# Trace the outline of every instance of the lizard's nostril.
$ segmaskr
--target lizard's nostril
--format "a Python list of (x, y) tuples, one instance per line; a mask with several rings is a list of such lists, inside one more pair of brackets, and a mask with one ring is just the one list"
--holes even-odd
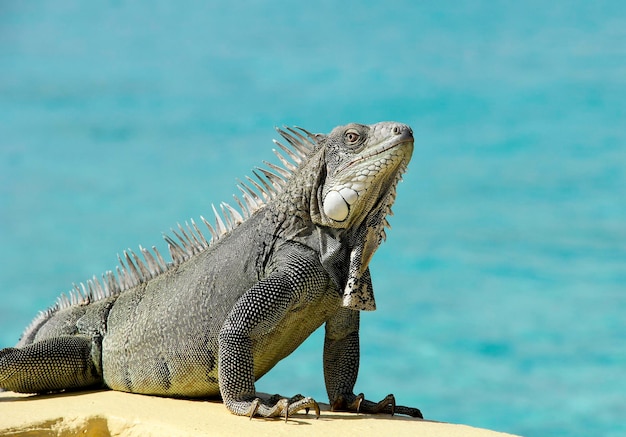
[(412, 129), (408, 126), (403, 124), (397, 124), (399, 125), (395, 125), (392, 129), (393, 134), (396, 135), (400, 135), (405, 134), (411, 136), (413, 135)]

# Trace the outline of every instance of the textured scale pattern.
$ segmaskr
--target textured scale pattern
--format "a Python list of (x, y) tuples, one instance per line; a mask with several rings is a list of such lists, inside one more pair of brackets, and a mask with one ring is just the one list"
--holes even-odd
[[(2, 369), (4, 374), (11, 373), (16, 375), (15, 390), (28, 393), (53, 391), (94, 385), (100, 382), (98, 370), (91, 360), (91, 340), (85, 337), (73, 336), (52, 338), (31, 344), (21, 349), (15, 348), (7, 348), (0, 351), (0, 360), (8, 364), (9, 369)], [(40, 373), (40, 377), (34, 378), (32, 374), (22, 371), (35, 366)]]

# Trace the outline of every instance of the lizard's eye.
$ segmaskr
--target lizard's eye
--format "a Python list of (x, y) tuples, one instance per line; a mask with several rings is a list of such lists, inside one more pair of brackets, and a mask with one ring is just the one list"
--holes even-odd
[(356, 144), (359, 140), (360, 136), (358, 132), (355, 130), (351, 129), (346, 132), (344, 136), (346, 143), (347, 143), (351, 145)]

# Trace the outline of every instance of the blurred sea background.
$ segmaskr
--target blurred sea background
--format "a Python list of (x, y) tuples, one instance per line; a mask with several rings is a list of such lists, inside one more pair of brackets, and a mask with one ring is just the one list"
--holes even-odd
[[(626, 436), (626, 3), (621, 1), (460, 1), (456, 2), (376, 1), (239, 1), (61, 1), (4, 1), (0, 5), (0, 347), (12, 346), (37, 312), (51, 305), (62, 291), (116, 266), (116, 254), (127, 248), (155, 245), (166, 252), (160, 233), (190, 218), (211, 217), (210, 204), (232, 199), (236, 182), (264, 159), (273, 160), (274, 126), (297, 125), (322, 134), (345, 122), (401, 121), (412, 125), (416, 139), (413, 159), (399, 191), (387, 239), (371, 263), (378, 310), (362, 315), (360, 374), (356, 389), (374, 400), (393, 392), (400, 404), (420, 407), (428, 419), (469, 424), (528, 436)], [(318, 332), (256, 385), (262, 391), (287, 394), (302, 393), (326, 402), (322, 370), (322, 332)]]

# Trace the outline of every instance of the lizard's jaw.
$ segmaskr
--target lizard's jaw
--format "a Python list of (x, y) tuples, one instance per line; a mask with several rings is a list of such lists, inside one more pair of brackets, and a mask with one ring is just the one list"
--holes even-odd
[(380, 195), (381, 190), (389, 189), (388, 181), (394, 181), (398, 172), (405, 168), (411, 156), (413, 148), (413, 138), (411, 133), (401, 134), (394, 142), (382, 144), (368, 151), (341, 167), (336, 173), (339, 177), (335, 180), (327, 180), (322, 201), (322, 211), (333, 227), (349, 227), (362, 216), (362, 212), (369, 211)]

